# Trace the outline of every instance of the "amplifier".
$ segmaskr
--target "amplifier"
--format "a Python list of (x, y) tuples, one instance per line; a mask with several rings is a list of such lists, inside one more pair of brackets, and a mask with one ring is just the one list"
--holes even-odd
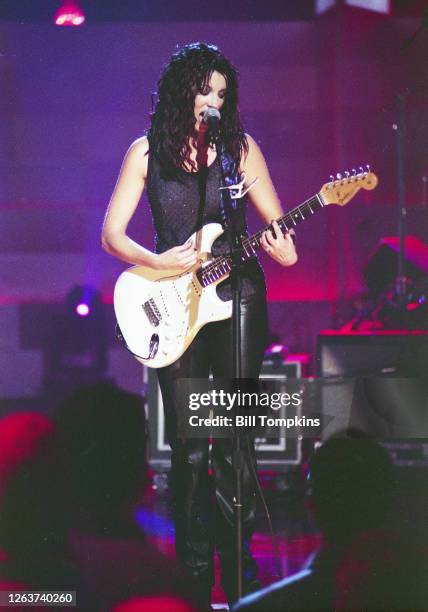
[[(302, 456), (302, 437), (287, 436), (287, 431), (285, 427), (280, 429), (279, 435), (272, 438), (255, 438), (255, 444), (257, 460), (259, 469), (281, 469), (288, 465), (300, 464)], [(288, 359), (280, 363), (267, 359), (263, 363), (260, 377), (261, 387), (265, 381), (272, 389), (272, 382), (275, 386), (275, 391), (282, 393), (295, 391), (296, 380), (301, 379), (302, 371), (302, 364), (300, 360), (293, 361)], [(278, 417), (286, 418), (290, 416), (301, 416), (302, 406), (300, 405), (296, 408), (289, 408), (282, 406), (278, 413)], [(293, 413), (289, 414), (291, 409)]]
[(428, 437), (426, 418), (428, 405), (428, 331), (390, 331), (344, 333), (333, 331), (323, 331), (318, 335), (317, 358), (317, 371), (319, 380), (321, 411), (324, 417), (323, 440), (339, 431), (351, 427), (361, 430), (380, 439), (403, 439)]
[[(153, 469), (161, 470), (170, 466), (170, 448), (165, 435), (164, 414), (161, 391), (157, 379), (156, 370), (147, 368), (147, 395), (149, 434), (150, 438), (149, 449), (149, 462)], [(278, 437), (266, 439), (256, 439), (255, 443), (257, 455), (258, 465), (263, 468), (279, 468), (283, 466), (297, 464), (301, 462), (301, 439), (295, 437), (288, 439), (283, 430)], [(286, 392), (288, 383), (301, 378), (302, 366), (301, 360), (297, 359), (295, 361), (287, 360), (281, 362), (266, 360), (263, 364), (260, 379), (262, 386), (264, 381), (268, 384), (274, 382), (276, 392)], [(279, 417), (287, 417), (287, 408), (283, 407), (278, 412)]]

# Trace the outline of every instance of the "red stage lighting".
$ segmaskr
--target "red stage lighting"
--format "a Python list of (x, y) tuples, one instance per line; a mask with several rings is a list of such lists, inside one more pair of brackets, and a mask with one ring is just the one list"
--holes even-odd
[(78, 26), (83, 24), (85, 20), (85, 16), (83, 11), (77, 2), (73, 0), (65, 0), (60, 7), (55, 15), (55, 24), (59, 26)]

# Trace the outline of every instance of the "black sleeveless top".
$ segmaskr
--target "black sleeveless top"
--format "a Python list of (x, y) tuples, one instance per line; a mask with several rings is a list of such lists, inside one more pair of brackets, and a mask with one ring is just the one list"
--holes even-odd
[[(223, 224), (221, 214), (219, 188), (221, 184), (221, 169), (217, 158), (208, 168), (198, 172), (189, 172), (179, 169), (177, 178), (173, 179), (163, 176), (159, 162), (155, 156), (149, 154), (147, 181), (147, 191), (155, 232), (155, 252), (161, 253), (173, 247), (185, 243), (188, 238), (202, 226), (212, 222)], [(244, 263), (242, 275), (242, 297), (264, 296), (266, 292), (264, 275), (257, 258), (255, 257)], [(230, 251), (226, 231), (213, 243), (212, 252), (214, 256), (222, 255)], [(230, 278), (227, 278), (217, 286), (217, 295), (224, 300), (231, 300)], [(241, 201), (240, 229), (243, 235), (248, 235), (246, 224), (246, 199)], [(201, 202), (200, 193), (205, 193), (205, 202)], [(204, 213), (200, 220), (202, 206)], [(203, 188), (206, 177), (206, 189)]]

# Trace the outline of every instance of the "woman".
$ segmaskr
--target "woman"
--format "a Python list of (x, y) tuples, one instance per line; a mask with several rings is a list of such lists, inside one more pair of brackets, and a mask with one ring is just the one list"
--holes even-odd
[[(279, 199), (272, 184), (264, 158), (255, 141), (243, 131), (237, 106), (237, 72), (216, 46), (202, 43), (188, 44), (174, 54), (164, 69), (158, 84), (158, 100), (147, 136), (136, 140), (127, 152), (107, 213), (102, 234), (103, 247), (109, 253), (129, 263), (149, 266), (157, 270), (172, 269), (178, 274), (191, 268), (197, 263), (197, 246), (187, 239), (198, 229), (209, 222), (223, 222), (219, 201), (221, 169), (203, 119), (204, 112), (210, 108), (220, 110), (220, 136), (227, 156), (245, 176), (245, 186), (258, 179), (249, 192), (249, 198), (264, 222), (269, 223), (283, 215)], [(167, 436), (172, 449), (171, 481), (174, 500), (177, 555), (204, 586), (208, 602), (213, 578), (212, 563), (214, 539), (222, 562), (222, 583), (230, 603), (236, 599), (232, 492), (231, 439), (217, 439), (213, 441), (211, 460), (215, 490), (215, 513), (212, 509), (208, 472), (209, 458), (208, 439), (184, 439), (177, 434), (177, 415), (180, 410), (177, 391), (181, 378), (207, 378), (211, 370), (215, 378), (232, 378), (232, 320), (208, 323), (200, 331), (184, 354), (174, 364), (157, 370), (165, 409)], [(258, 378), (266, 341), (266, 309), (264, 275), (256, 258), (244, 264), (242, 272), (242, 375), (246, 378)], [(135, 211), (146, 183), (156, 234), (156, 248), (153, 252), (131, 240), (126, 234), (128, 224)], [(248, 549), (255, 512), (255, 494), (248, 466), (244, 470), (244, 590), (257, 588), (254, 562)], [(289, 266), (298, 261), (293, 240), (289, 234), (283, 235), (277, 224), (273, 221), (274, 235), (270, 230), (264, 233), (261, 243), (265, 251), (282, 266)], [(228, 241), (224, 233), (213, 246), (214, 255), (226, 252)], [(221, 299), (231, 299), (229, 278), (216, 289)], [(240, 207), (240, 230), (245, 231), (245, 201)]]

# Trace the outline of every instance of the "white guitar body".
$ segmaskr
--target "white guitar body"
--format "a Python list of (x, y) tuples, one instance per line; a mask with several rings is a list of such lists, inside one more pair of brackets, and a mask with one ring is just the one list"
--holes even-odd
[[(232, 314), (232, 301), (223, 301), (217, 296), (216, 285), (227, 276), (222, 276), (218, 281), (202, 288), (195, 272), (200, 268), (200, 263), (189, 271), (180, 275), (168, 270), (159, 271), (143, 266), (135, 266), (128, 269), (120, 275), (115, 285), (114, 298), (115, 313), (120, 330), (127, 347), (141, 363), (154, 368), (164, 367), (174, 362), (183, 354), (198, 332), (206, 323), (230, 318)], [(191, 237), (198, 249), (198, 258), (203, 266), (208, 265), (211, 259), (211, 248), (213, 243), (223, 232), (222, 225), (211, 222)]]

